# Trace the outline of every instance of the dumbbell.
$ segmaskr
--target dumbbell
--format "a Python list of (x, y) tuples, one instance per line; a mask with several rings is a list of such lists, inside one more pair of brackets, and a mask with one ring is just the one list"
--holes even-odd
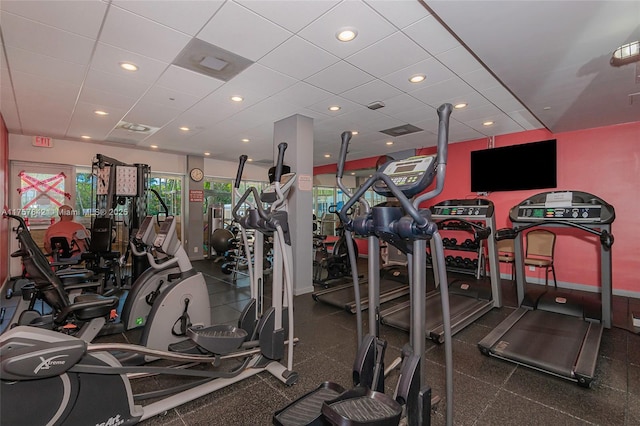
[(449, 255), (445, 257), (445, 262), (446, 266), (455, 266), (455, 260), (453, 256)]
[(443, 238), (442, 241), (442, 243), (444, 247), (448, 247), (450, 243), (450, 242), (449, 238)]
[(457, 243), (457, 239), (455, 238), (451, 238), (450, 237), (449, 242), (450, 247), (455, 247)]
[(470, 249), (472, 248), (473, 242), (471, 239), (465, 239), (465, 240), (461, 245), (462, 247)]
[(472, 260), (469, 258), (464, 258), (463, 263), (464, 264), (464, 268), (468, 269), (472, 269), (473, 267)]
[(460, 268), (464, 267), (464, 259), (460, 256), (456, 256), (455, 259), (455, 266)]

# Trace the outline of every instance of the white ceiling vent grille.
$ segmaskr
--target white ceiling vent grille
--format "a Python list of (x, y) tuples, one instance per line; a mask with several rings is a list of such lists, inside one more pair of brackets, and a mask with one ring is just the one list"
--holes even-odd
[(394, 137), (398, 137), (422, 131), (424, 130), (410, 124), (405, 125), (399, 126), (392, 128), (380, 131), (380, 132), (388, 135)]
[(174, 61), (173, 64), (186, 69), (221, 80), (226, 82), (230, 80), (252, 64), (252, 61), (199, 39), (193, 38), (178, 55)]

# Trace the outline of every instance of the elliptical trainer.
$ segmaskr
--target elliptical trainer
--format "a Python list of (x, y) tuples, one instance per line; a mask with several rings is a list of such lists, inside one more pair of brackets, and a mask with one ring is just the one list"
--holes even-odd
[[(368, 238), (369, 252), (368, 260), (369, 282), (369, 334), (360, 341), (353, 372), (354, 389), (346, 391), (335, 383), (325, 382), (320, 387), (295, 401), (274, 415), (274, 423), (281, 425), (304, 424), (319, 424), (324, 421), (341, 425), (386, 425), (399, 424), (404, 413), (408, 426), (430, 425), (431, 389), (424, 383), (425, 367), (423, 360), (425, 343), (426, 241), (430, 239), (440, 283), (447, 283), (443, 244), (437, 225), (431, 218), (431, 210), (419, 208), (421, 203), (437, 196), (443, 190), (446, 168), (449, 118), (453, 108), (449, 103), (438, 107), (439, 122), (437, 154), (387, 162), (354, 193), (339, 212), (346, 230)], [(411, 342), (403, 348), (399, 380), (393, 399), (384, 393), (384, 369), (383, 362), (386, 343), (378, 337), (379, 279), (379, 238), (408, 254), (411, 275)], [(453, 425), (453, 385), (452, 344), (447, 285), (442, 285), (442, 292), (447, 394), (446, 425)], [(363, 215), (350, 219), (345, 212), (359, 201), (370, 188), (384, 196), (397, 198), (402, 207), (386, 206), (373, 207)], [(351, 133), (346, 131), (342, 136), (342, 143), (338, 165), (337, 180), (340, 187)], [(353, 244), (349, 244), (354, 286), (358, 287)], [(436, 188), (417, 197), (436, 180)], [(361, 312), (359, 306), (356, 311), (360, 324)], [(362, 335), (359, 327), (358, 338)]]

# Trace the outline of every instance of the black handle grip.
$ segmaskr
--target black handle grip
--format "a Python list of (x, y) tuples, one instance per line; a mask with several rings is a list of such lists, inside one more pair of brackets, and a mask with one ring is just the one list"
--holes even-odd
[(239, 165), (235, 181), (234, 186), (237, 190), (239, 188), (243, 172), (244, 166), (248, 158), (247, 155), (241, 155), (239, 158)]
[(19, 228), (27, 229), (27, 226), (24, 220), (21, 216), (14, 215), (6, 213), (5, 212), (3, 216), (10, 218), (16, 219), (20, 223)]
[(286, 142), (281, 142), (278, 146), (278, 155), (276, 165), (274, 180), (274, 182), (280, 182), (284, 163), (284, 155), (288, 145), (287, 144)]
[(346, 131), (341, 134), (341, 141), (342, 139), (341, 145), (340, 152), (338, 160), (338, 165), (336, 177), (342, 179), (348, 150), (348, 145), (350, 141), (352, 136), (352, 132)]
[(438, 162), (440, 164), (446, 164), (448, 155), (448, 143), (449, 121), (453, 108), (452, 104), (446, 103), (437, 108), (437, 112), (439, 119), (438, 146), (437, 144)]
[(497, 231), (496, 232), (495, 237), (496, 241), (498, 241), (506, 239), (515, 239), (518, 232), (515, 229), (511, 228), (504, 228)]

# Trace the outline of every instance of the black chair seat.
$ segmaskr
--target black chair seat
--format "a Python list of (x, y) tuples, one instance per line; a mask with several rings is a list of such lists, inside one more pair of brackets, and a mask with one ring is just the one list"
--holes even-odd
[(109, 315), (112, 310), (117, 308), (119, 302), (119, 298), (114, 296), (112, 297), (107, 297), (96, 294), (85, 294), (77, 296), (74, 300), (74, 305), (78, 304), (79, 305), (85, 304), (92, 305), (79, 309), (74, 309), (74, 312), (77, 318), (84, 321)]

